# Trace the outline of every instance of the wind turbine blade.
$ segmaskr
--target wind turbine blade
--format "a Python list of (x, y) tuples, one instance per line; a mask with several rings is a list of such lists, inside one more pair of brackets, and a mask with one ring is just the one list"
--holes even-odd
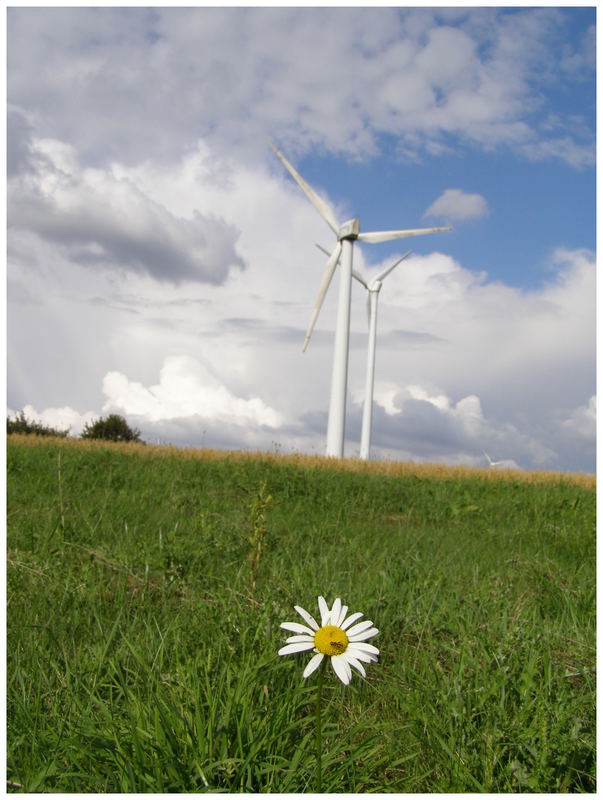
[[(352, 274), (355, 279), (359, 282), (368, 290), (368, 285), (362, 275), (354, 269), (352, 269)], [(319, 244), (316, 244), (316, 247), (324, 253), (329, 256), (331, 255), (329, 251), (325, 248)], [(405, 255), (407, 255), (411, 252), (409, 250), (409, 253)], [(402, 258), (407, 257), (403, 256)]]
[(410, 255), (411, 251), (408, 251), (393, 263), (393, 264), (382, 271), (375, 277), (374, 281), (381, 281), (400, 263)]
[(369, 290), (367, 293), (366, 307), (367, 313), (367, 322), (370, 328), (371, 305), (371, 294)]
[(413, 229), (392, 231), (372, 232), (361, 232), (357, 235), (358, 240), (370, 243), (379, 243), (396, 239), (433, 233), (448, 231), (453, 230), (450, 225), (445, 227), (438, 227), (419, 229)]
[(354, 269), (352, 269), (352, 276), (359, 282), (368, 290), (368, 288), (369, 288), (367, 283), (364, 279), (361, 274)]
[[(360, 273), (353, 269), (352, 272), (353, 277), (359, 282), (368, 290), (368, 285)], [(322, 251), (325, 254), (330, 257), (331, 253), (325, 248), (321, 245), (316, 243), (316, 247)]]
[(321, 308), (323, 302), (337, 265), (342, 249), (342, 243), (338, 241), (325, 266), (321, 283), (313, 314), (303, 344), (302, 351), (305, 351)]
[(268, 140), (270, 147), (304, 192), (316, 209), (336, 235), (338, 233), (339, 227), (331, 208), (312, 188), (299, 174), (270, 140)]
[[(360, 273), (353, 268), (352, 273), (353, 277), (359, 282), (368, 290), (368, 284)], [(316, 242), (316, 247), (328, 256), (332, 255), (328, 250), (321, 245)], [(410, 254), (410, 251), (402, 257), (403, 258)]]

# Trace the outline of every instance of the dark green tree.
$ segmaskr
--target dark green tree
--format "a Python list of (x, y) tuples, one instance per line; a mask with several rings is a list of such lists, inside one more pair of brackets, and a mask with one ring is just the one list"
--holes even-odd
[(141, 442), (139, 429), (131, 429), (125, 418), (116, 414), (112, 414), (105, 418), (101, 418), (85, 425), (81, 437), (83, 439), (101, 439), (119, 442)]
[(39, 422), (28, 420), (22, 410), (13, 418), (7, 417), (7, 434), (15, 433), (22, 434), (30, 434), (42, 436), (54, 436), (63, 438), (67, 436), (69, 430), (58, 430), (45, 425)]

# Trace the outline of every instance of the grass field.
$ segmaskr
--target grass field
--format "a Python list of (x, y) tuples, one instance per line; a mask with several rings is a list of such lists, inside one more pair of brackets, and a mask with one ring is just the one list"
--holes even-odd
[(10, 792), (301, 792), (314, 790), (314, 675), (305, 683), (300, 676), (308, 656), (276, 656), (286, 637), (279, 622), (296, 618), (294, 603), (316, 613), (316, 596), (336, 597), (376, 622), (381, 659), (345, 688), (329, 669), (325, 680), (323, 790), (329, 792), (594, 792), (595, 786), (595, 486), (591, 478), (330, 462), (322, 459), (199, 452), (10, 436), (7, 447), (7, 774)]

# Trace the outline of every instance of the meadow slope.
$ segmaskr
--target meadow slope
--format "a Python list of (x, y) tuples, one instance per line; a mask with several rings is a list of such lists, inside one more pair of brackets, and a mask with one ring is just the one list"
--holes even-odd
[(595, 483), (593, 477), (469, 470), (259, 454), (196, 451), (9, 435), (7, 445), (7, 773), (9, 791), (96, 792), (313, 791), (315, 772), (312, 738), (315, 682), (300, 677), (307, 657), (277, 657), (286, 635), (278, 623), (295, 619), (294, 603), (314, 612), (319, 593), (331, 601), (336, 597), (376, 622), (381, 660), (345, 688), (330, 671), (325, 686), (323, 790), (333, 792), (595, 791)]

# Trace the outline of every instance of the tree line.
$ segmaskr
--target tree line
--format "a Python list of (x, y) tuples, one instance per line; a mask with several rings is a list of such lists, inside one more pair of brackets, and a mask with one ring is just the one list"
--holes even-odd
[[(80, 437), (82, 439), (101, 439), (119, 442), (137, 442), (142, 443), (140, 430), (130, 427), (123, 415), (111, 414), (105, 418), (101, 417), (96, 420), (86, 423)], [(56, 429), (42, 423), (27, 419), (22, 410), (13, 418), (7, 417), (7, 433), (32, 434), (40, 436), (66, 437), (70, 429), (64, 430)]]

